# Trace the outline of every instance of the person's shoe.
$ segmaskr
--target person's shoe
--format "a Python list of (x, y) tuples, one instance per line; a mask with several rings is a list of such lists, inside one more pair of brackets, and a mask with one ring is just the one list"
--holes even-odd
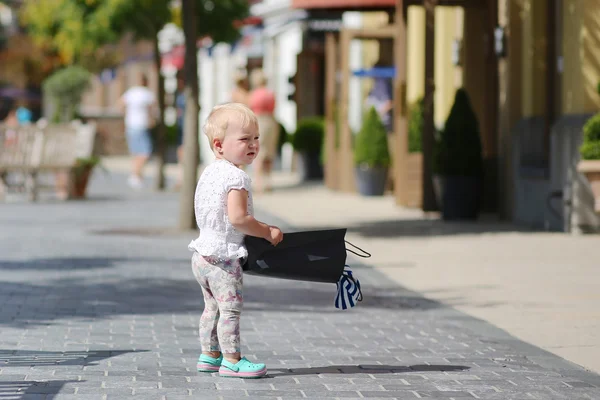
[(129, 186), (135, 189), (141, 189), (143, 186), (143, 181), (140, 177), (133, 175), (129, 177), (128, 182)]
[(201, 354), (198, 360), (197, 367), (198, 372), (214, 372), (219, 371), (221, 365), (223, 360), (223, 355), (221, 354), (218, 358), (214, 358), (203, 354)]
[(266, 375), (267, 371), (265, 364), (261, 363), (252, 363), (244, 357), (240, 361), (234, 364), (223, 358), (219, 372), (219, 376), (224, 377), (234, 377), (250, 379), (260, 378)]

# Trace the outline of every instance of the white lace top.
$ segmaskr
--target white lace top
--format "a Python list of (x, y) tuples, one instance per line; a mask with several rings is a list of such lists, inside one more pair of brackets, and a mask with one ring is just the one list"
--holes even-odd
[(205, 168), (197, 185), (194, 204), (196, 221), (199, 229), (199, 237), (191, 242), (188, 247), (191, 251), (195, 251), (204, 256), (213, 256), (223, 259), (234, 259), (247, 257), (247, 251), (244, 245), (244, 234), (236, 230), (229, 221), (227, 209), (227, 199), (229, 191), (233, 189), (245, 189), (248, 193), (248, 215), (254, 215), (251, 191), (251, 179), (246, 173), (228, 161), (217, 159)]

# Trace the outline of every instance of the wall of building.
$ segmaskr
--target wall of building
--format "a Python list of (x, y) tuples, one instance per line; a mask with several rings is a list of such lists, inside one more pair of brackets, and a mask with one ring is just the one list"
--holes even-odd
[(593, 231), (600, 231), (600, 216), (593, 211), (593, 196), (587, 179), (576, 170), (579, 157), (578, 150), (582, 141), (582, 126), (591, 115), (600, 111), (600, 96), (597, 91), (597, 86), (600, 81), (600, 20), (600, 2), (592, 0), (564, 0), (562, 12), (563, 18), (563, 40), (562, 44), (563, 62), (563, 69), (561, 105), (562, 115), (556, 123), (560, 126), (565, 125), (571, 127), (571, 135), (565, 135), (570, 143), (570, 157), (566, 160), (564, 168), (567, 172), (566, 179), (562, 182), (566, 195), (564, 211), (566, 218), (565, 226), (574, 233)]
[(547, 93), (546, 76), (547, 71), (546, 50), (547, 43), (546, 24), (547, 2), (540, 0), (510, 0), (509, 5), (510, 42), (508, 47), (509, 59), (508, 63), (509, 89), (506, 93), (509, 104), (505, 116), (511, 123), (512, 178), (514, 189), (512, 196), (512, 216), (515, 221), (534, 228), (577, 232), (600, 229), (600, 217), (592, 211), (591, 192), (585, 178), (577, 172), (579, 149), (582, 139), (582, 127), (589, 116), (600, 109), (600, 97), (595, 93), (600, 74), (600, 27), (597, 22), (600, 18), (600, 3), (592, 0), (564, 0), (562, 4), (559, 40), (559, 53), (563, 55), (557, 61), (560, 75), (558, 113), (551, 132), (548, 157), (544, 161), (544, 116)]
[[(453, 60), (454, 44), (456, 39), (460, 40), (463, 35), (463, 9), (459, 7), (437, 7), (435, 13), (435, 46), (434, 65), (435, 83), (434, 106), (434, 121), (437, 128), (442, 129), (452, 105), (456, 90), (462, 86), (463, 79), (461, 67), (454, 64)], [(407, 102), (411, 105), (424, 96), (425, 75), (425, 12), (422, 6), (412, 6), (408, 8), (407, 27), (407, 74), (409, 78), (407, 84)]]
[(600, 96), (597, 91), (597, 86), (600, 81), (600, 3), (595, 0), (563, 0), (562, 14), (563, 18), (563, 68), (562, 91), (562, 110), (564, 114), (593, 113), (600, 111)]
[[(563, 221), (553, 214), (547, 203), (548, 196), (556, 187), (549, 164), (545, 162), (544, 141), (545, 130), (544, 119), (546, 91), (545, 85), (546, 69), (546, 2), (538, 0), (510, 0), (509, 24), (510, 40), (508, 47), (510, 78), (510, 88), (507, 101), (514, 104), (509, 106), (512, 161), (512, 184), (513, 188), (512, 199), (512, 219), (519, 224), (536, 229), (545, 229), (560, 230)], [(555, 159), (552, 154), (553, 150), (559, 142), (554, 136), (551, 145), (551, 158)]]
[(434, 67), (435, 81), (434, 104), (434, 121), (437, 128), (442, 130), (454, 101), (456, 90), (462, 85), (462, 68), (453, 63), (453, 52), (455, 41), (461, 39), (463, 35), (463, 9), (459, 7), (437, 7), (435, 13), (435, 54)]

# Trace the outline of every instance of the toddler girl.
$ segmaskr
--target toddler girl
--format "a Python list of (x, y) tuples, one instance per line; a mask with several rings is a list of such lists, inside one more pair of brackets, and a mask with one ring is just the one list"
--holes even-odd
[(239, 167), (251, 164), (259, 152), (259, 136), (257, 118), (249, 108), (239, 103), (230, 103), (214, 107), (203, 128), (217, 159), (205, 168), (199, 180), (195, 194), (195, 216), (200, 232), (198, 238), (190, 243), (189, 249), (193, 251), (192, 268), (195, 277), (202, 287), (206, 307), (200, 320), (199, 331), (202, 350), (197, 366), (200, 372), (219, 371), (220, 376), (248, 378), (259, 378), (267, 373), (265, 364), (251, 362), (240, 356), (240, 315), (243, 303), (242, 294), (243, 276), (242, 265), (248, 254), (243, 242), (245, 234), (265, 238), (276, 246), (284, 237), (280, 229), (258, 221), (254, 218), (250, 177)]

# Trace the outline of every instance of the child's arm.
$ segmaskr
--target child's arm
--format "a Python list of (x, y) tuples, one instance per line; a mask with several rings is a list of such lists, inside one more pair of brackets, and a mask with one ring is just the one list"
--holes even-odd
[(247, 204), (248, 194), (246, 190), (239, 190), (235, 189), (229, 191), (227, 202), (228, 217), (232, 225), (239, 231), (247, 235), (263, 238), (269, 241), (274, 245), (278, 244), (282, 239), (281, 231), (276, 227), (270, 226), (255, 219), (252, 215), (248, 215), (247, 210)]

